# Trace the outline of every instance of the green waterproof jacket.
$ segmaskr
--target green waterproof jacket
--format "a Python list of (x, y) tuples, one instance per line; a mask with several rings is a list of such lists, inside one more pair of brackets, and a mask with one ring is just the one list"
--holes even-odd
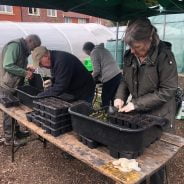
[(20, 39), (14, 40), (6, 44), (3, 49), (1, 54), (0, 65), (0, 84), (3, 88), (14, 91), (17, 87), (19, 84), (21, 80), (23, 80), (26, 74), (26, 69), (28, 62), (27, 58), (29, 55), (25, 40), (22, 38)]
[(159, 46), (153, 46), (150, 50), (147, 58), (145, 64), (140, 65), (136, 57), (128, 50), (125, 54), (124, 59), (123, 78), (121, 83), (117, 91), (116, 98), (119, 98), (126, 102), (129, 95), (132, 94), (132, 101), (135, 107), (135, 110), (142, 111), (169, 119), (171, 123), (171, 127), (174, 126), (173, 124), (175, 116), (176, 110), (175, 94), (178, 84), (178, 77), (176, 64), (174, 56), (171, 50), (171, 44), (167, 42), (160, 41)]

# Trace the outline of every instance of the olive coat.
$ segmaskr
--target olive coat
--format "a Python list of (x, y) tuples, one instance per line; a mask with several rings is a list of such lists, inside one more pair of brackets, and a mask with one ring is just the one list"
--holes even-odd
[(130, 50), (127, 50), (125, 54), (124, 59), (123, 78), (119, 87), (116, 94), (116, 98), (120, 98), (126, 103), (127, 99), (130, 94), (132, 95), (132, 101), (137, 111), (142, 111), (169, 119), (171, 124), (171, 127), (174, 126), (173, 121), (175, 117), (176, 109), (175, 95), (178, 84), (178, 77), (176, 63), (174, 56), (171, 50), (171, 44), (167, 42), (160, 41), (159, 46), (152, 46), (148, 53), (148, 57), (146, 59), (144, 64), (140, 64), (140, 63), (134, 54), (132, 54)]

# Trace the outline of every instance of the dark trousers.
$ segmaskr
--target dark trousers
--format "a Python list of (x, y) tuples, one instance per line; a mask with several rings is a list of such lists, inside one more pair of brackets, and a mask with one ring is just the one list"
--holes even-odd
[[(8, 140), (10, 140), (12, 136), (12, 119), (8, 114), (4, 113), (3, 114), (3, 125), (4, 137)], [(8, 90), (1, 87), (0, 88), (0, 98), (6, 98), (6, 97), (14, 95), (13, 93)], [(18, 124), (16, 122), (15, 127), (15, 131), (19, 131), (19, 127), (20, 128)]]
[[(12, 120), (11, 116), (7, 115), (9, 114), (3, 113), (3, 124), (4, 136), (6, 140), (11, 140), (12, 136)], [(15, 127), (15, 132), (18, 132), (20, 128), (20, 127), (16, 122)]]
[(120, 74), (117, 75), (110, 80), (104, 83), (103, 82), (102, 89), (102, 97), (101, 95), (102, 101), (102, 106), (109, 106), (111, 102), (111, 104), (113, 104), (114, 98), (115, 95), (118, 87), (120, 83), (122, 76), (121, 72)]

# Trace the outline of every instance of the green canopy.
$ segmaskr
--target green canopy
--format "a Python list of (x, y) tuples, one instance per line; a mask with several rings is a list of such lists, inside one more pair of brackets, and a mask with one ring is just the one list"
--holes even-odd
[(157, 6), (153, 8), (150, 8), (148, 4), (150, 0), (94, 0), (0, 0), (0, 4), (4, 5), (25, 6), (39, 8), (56, 9), (66, 11), (71, 11), (85, 14), (115, 21), (120, 21), (129, 19), (142, 16), (150, 16), (162, 14), (179, 13), (184, 13), (184, 0), (157, 0), (159, 4), (164, 8), (160, 10), (160, 6)]

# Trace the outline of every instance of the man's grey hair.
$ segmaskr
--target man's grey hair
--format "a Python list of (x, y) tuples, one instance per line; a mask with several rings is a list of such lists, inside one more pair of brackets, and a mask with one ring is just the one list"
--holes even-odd
[(158, 35), (157, 33), (157, 29), (153, 26), (148, 18), (141, 18), (134, 20), (130, 22), (126, 30), (125, 37), (125, 42), (129, 45), (131, 46), (134, 42), (143, 41), (150, 41), (152, 38), (152, 45), (158, 45), (160, 40)]
[(29, 40), (30, 41), (31, 40), (34, 44), (36, 46), (40, 46), (41, 44), (41, 40), (39, 36), (35, 34), (32, 34), (28, 35), (25, 39), (25, 40)]

